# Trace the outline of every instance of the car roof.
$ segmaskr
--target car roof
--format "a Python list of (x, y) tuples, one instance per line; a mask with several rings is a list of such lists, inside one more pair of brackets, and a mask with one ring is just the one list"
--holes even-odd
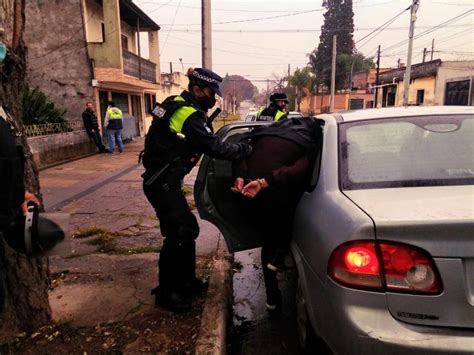
[(353, 121), (373, 119), (381, 118), (396, 117), (422, 116), (433, 115), (465, 114), (474, 114), (474, 106), (409, 106), (407, 107), (399, 107), (381, 108), (357, 110), (332, 113), (331, 115), (338, 119), (342, 118), (343, 121)]

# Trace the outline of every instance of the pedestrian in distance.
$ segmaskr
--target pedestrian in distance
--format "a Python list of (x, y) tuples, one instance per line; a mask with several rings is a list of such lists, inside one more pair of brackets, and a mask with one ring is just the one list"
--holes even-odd
[(121, 110), (114, 105), (116, 104), (112, 101), (109, 101), (105, 116), (104, 125), (106, 128), (107, 137), (109, 145), (109, 153), (113, 154), (115, 150), (115, 144), (117, 144), (120, 155), (124, 149), (122, 140), (123, 118), (123, 114)]
[(105, 153), (108, 151), (103, 144), (100, 129), (99, 131), (98, 121), (95, 110), (94, 105), (91, 101), (86, 103), (86, 108), (82, 114), (83, 123), (87, 133), (90, 139), (92, 139), (94, 143), (97, 147), (99, 149), (99, 153)]
[(289, 101), (285, 93), (275, 93), (270, 96), (270, 104), (268, 107), (260, 109), (257, 114), (257, 121), (278, 121), (281, 119), (286, 117), (286, 108)]
[(196, 249), (195, 240), (199, 234), (199, 225), (187, 202), (182, 189), (182, 180), (198, 162), (203, 153), (214, 158), (228, 160), (238, 160), (246, 157), (250, 154), (251, 146), (242, 143), (234, 144), (223, 142), (214, 134), (211, 121), (206, 112), (216, 104), (216, 95), (222, 96), (219, 87), (223, 79), (211, 70), (199, 68), (191, 69), (187, 73), (189, 80), (188, 89), (177, 96), (171, 96), (153, 110), (154, 119), (146, 137), (143, 162), (145, 168), (143, 189), (148, 200), (152, 205), (160, 222), (161, 233), (164, 238), (159, 260), (159, 285), (151, 291), (155, 298), (155, 304), (176, 312), (187, 311), (192, 307), (192, 298), (206, 290), (208, 284), (196, 278)]
[(236, 178), (231, 190), (242, 197), (239, 201), (241, 209), (258, 233), (262, 244), (261, 259), (267, 299), (266, 304), (267, 309), (272, 310), (278, 309), (282, 301), (277, 279), (277, 272), (286, 270), (285, 257), (289, 251), (293, 218), (296, 206), (310, 179), (310, 167), (318, 150), (321, 134), (321, 130), (316, 118), (289, 118), (255, 130), (245, 136), (252, 146), (252, 155), (240, 163), (236, 170)]

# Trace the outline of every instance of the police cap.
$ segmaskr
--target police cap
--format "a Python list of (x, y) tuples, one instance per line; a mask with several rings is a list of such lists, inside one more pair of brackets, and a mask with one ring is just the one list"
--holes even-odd
[(289, 101), (286, 94), (284, 93), (275, 93), (270, 96), (270, 102), (285, 101), (287, 104)]
[(195, 68), (189, 73), (189, 78), (199, 83), (212, 89), (217, 95), (222, 96), (220, 89), (220, 85), (223, 79), (217, 74), (210, 70), (203, 68)]

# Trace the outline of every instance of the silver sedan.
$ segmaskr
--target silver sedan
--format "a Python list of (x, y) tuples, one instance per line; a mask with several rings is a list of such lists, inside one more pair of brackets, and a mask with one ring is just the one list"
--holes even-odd
[[(294, 222), (292, 252), (298, 270), (297, 309), (300, 340), (303, 346), (315, 337), (322, 338), (335, 353), (419, 353), (474, 354), (474, 109), (470, 107), (410, 107), (406, 108), (376, 109), (319, 115), (323, 134), (321, 153), (314, 163), (311, 181), (299, 203)], [(240, 216), (229, 188), (233, 179), (231, 163), (207, 158), (202, 162), (195, 188), (195, 196), (201, 216), (216, 224), (222, 230), (231, 253), (259, 246), (259, 236)], [(219, 133), (227, 141), (237, 141), (243, 132), (265, 123), (243, 123), (224, 127)]]

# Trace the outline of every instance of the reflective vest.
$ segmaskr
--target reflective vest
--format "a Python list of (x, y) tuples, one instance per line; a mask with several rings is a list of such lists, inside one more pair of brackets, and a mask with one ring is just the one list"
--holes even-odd
[(123, 115), (121, 110), (117, 109), (115, 109), (109, 108), (107, 111), (109, 118), (109, 120), (119, 119), (123, 119)]
[(109, 120), (108, 124), (107, 129), (117, 129), (115, 130), (123, 129), (123, 125), (122, 120), (123, 122), (123, 116), (122, 111), (117, 108), (109, 108), (107, 111), (108, 116)]
[[(153, 171), (169, 162), (174, 161), (177, 156), (189, 156), (193, 155), (182, 131), (185, 121), (198, 110), (180, 96), (175, 96), (167, 98), (154, 112), (154, 118), (145, 139), (145, 147), (143, 157), (143, 162), (145, 169)], [(186, 158), (184, 163), (186, 166), (188, 162)]]
[[(279, 121), (281, 117), (285, 115), (286, 114), (282, 111), (273, 107), (267, 107), (269, 108), (261, 107), (257, 113), (257, 120), (270, 121)], [(276, 112), (270, 116), (265, 115), (261, 118), (266, 117), (272, 117), (272, 119), (260, 119), (262, 115), (262, 112), (267, 109), (270, 110), (276, 109), (275, 110)]]
[(185, 138), (182, 132), (183, 125), (187, 118), (198, 110), (193, 107), (188, 105), (186, 101), (180, 96), (176, 96), (173, 100), (175, 102), (181, 102), (186, 103), (186, 105), (178, 106), (172, 114), (169, 120), (169, 125), (170, 131), (174, 133), (181, 138)]

